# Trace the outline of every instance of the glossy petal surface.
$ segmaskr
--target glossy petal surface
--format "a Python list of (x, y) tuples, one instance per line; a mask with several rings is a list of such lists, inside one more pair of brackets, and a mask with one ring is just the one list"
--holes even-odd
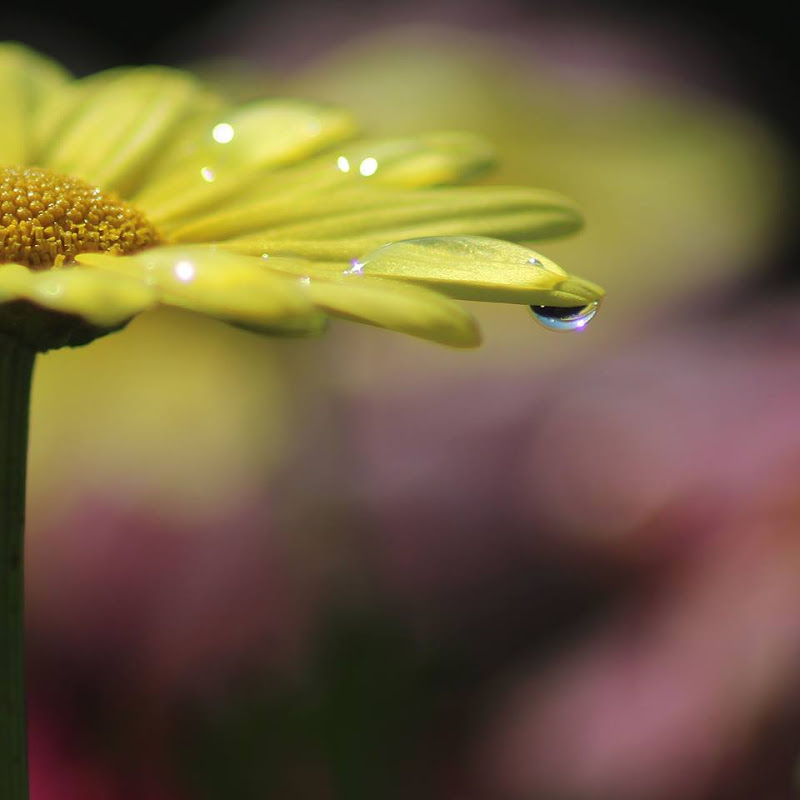
[(23, 300), (52, 311), (78, 315), (99, 328), (111, 328), (119, 326), (135, 315), (155, 305), (156, 293), (138, 279), (106, 274), (93, 269), (77, 267), (52, 271), (34, 272), (20, 265), (0, 265), (0, 304), (12, 301)]
[(212, 316), (253, 329), (268, 331), (283, 323), (299, 332), (310, 326), (314, 331), (320, 327), (319, 314), (298, 284), (266, 268), (262, 260), (220, 251), (210, 247), (200, 248), (163, 247), (150, 250), (135, 256), (118, 257), (101, 254), (86, 254), (79, 257), (80, 262), (112, 275), (122, 275), (142, 282), (153, 290), (161, 303)]
[(477, 347), (481, 340), (477, 322), (462, 306), (435, 292), (390, 281), (352, 276), (338, 278), (309, 280), (307, 286), (308, 294), (315, 304), (332, 315), (408, 334), (455, 347)]

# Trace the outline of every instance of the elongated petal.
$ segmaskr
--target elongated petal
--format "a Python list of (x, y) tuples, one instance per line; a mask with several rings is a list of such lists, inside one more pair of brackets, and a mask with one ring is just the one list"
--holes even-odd
[[(504, 241), (481, 237), (465, 236), (461, 237), (437, 237), (389, 243), (354, 261), (347, 271), (351, 274), (379, 278), (389, 278), (428, 287), (458, 299), (478, 300), (565, 307), (586, 305), (603, 297), (603, 290), (591, 282), (570, 275), (544, 256), (527, 248)], [(304, 266), (306, 274), (323, 278), (329, 277), (342, 267), (335, 262), (327, 263), (313, 264), (315, 269)], [(292, 262), (287, 260), (285, 268), (292, 269)]]
[(114, 256), (97, 253), (78, 255), (78, 261), (113, 276), (122, 275), (138, 279), (155, 291), (161, 303), (205, 314), (251, 329), (271, 332), (277, 329), (298, 333), (315, 332), (321, 328), (323, 315), (316, 311), (307, 295), (298, 284), (270, 271), (261, 259), (219, 251), (212, 247), (165, 247), (150, 249), (133, 256)]
[[(466, 134), (442, 133), (414, 139), (391, 140), (372, 143), (356, 142), (338, 147), (321, 156), (283, 171), (264, 176), (239, 190), (229, 202), (202, 214), (195, 214), (183, 224), (166, 222), (165, 229), (180, 241), (197, 241), (224, 238), (295, 222), (386, 205), (390, 202), (415, 204), (420, 201), (420, 193), (396, 190), (459, 182), (485, 170), (492, 164), (493, 154), (483, 140)], [(562, 196), (542, 191), (540, 199), (541, 205), (571, 206)]]
[(435, 132), (408, 138), (369, 140), (358, 140), (342, 144), (291, 169), (271, 177), (270, 181), (250, 187), (246, 198), (252, 200), (273, 193), (292, 197), (349, 188), (382, 186), (400, 188), (427, 187), (456, 183), (475, 178), (496, 164), (496, 153), (482, 137), (462, 132)]
[(0, 304), (23, 299), (42, 308), (67, 314), (77, 315), (98, 328), (115, 328), (156, 303), (156, 293), (141, 282), (116, 275), (108, 275), (84, 267), (73, 267), (37, 272), (20, 265), (0, 265)]
[(358, 248), (376, 247), (387, 240), (427, 235), (470, 232), (498, 235), (497, 230), (510, 230), (526, 238), (537, 238), (548, 234), (570, 232), (581, 225), (581, 216), (561, 195), (542, 190), (494, 187), (451, 188), (424, 191), (355, 187), (350, 190), (299, 197), (289, 197), (279, 193), (269, 201), (227, 209), (188, 223), (169, 232), (178, 241), (205, 241), (247, 237), (248, 233), (258, 232), (256, 238), (293, 241), (359, 239)]
[(381, 203), (381, 193), (374, 193), (374, 207), (363, 207), (361, 211), (330, 216), (322, 212), (318, 220), (272, 228), (257, 234), (247, 235), (220, 242), (221, 246), (239, 252), (252, 254), (289, 255), (315, 260), (347, 262), (392, 241), (433, 237), (453, 237), (467, 234), (516, 240), (532, 240), (569, 232), (580, 226), (581, 220), (577, 212), (569, 206), (562, 205), (551, 195), (534, 190), (478, 187), (472, 189), (444, 189), (422, 193), (409, 193), (396, 202)]
[[(376, 191), (383, 187), (420, 187), (456, 182), (475, 176), (492, 165), (495, 156), (483, 139), (462, 133), (440, 133), (411, 139), (348, 143), (286, 169), (259, 175), (258, 179), (237, 183), (235, 196), (226, 190), (230, 183), (219, 182), (220, 174), (211, 167), (209, 158), (203, 159), (204, 167), (197, 158), (189, 169), (181, 168), (185, 185), (170, 187), (168, 180), (160, 189), (136, 198), (139, 203), (153, 208), (163, 228), (179, 241), (206, 241), (270, 227), (280, 222), (303, 220), (308, 217), (307, 207), (316, 218), (325, 210), (314, 210), (320, 199), (327, 200), (327, 213), (372, 205)], [(170, 211), (170, 204), (158, 211), (159, 191), (196, 193), (199, 184), (205, 199), (195, 201), (195, 206), (185, 206), (179, 213)], [(211, 197), (225, 200), (221, 206), (201, 211)], [(419, 195), (409, 195), (415, 202)]]
[(50, 140), (44, 145), (43, 155), (46, 165), (54, 170), (77, 176), (102, 186), (104, 190), (114, 190), (126, 195), (137, 185), (163, 147), (175, 134), (180, 125), (208, 103), (206, 91), (188, 74), (164, 68), (148, 67), (114, 70), (96, 75), (77, 83), (67, 101), (55, 100), (53, 116), (61, 116), (58, 126), (49, 131)]
[(455, 302), (435, 292), (393, 281), (352, 276), (342, 276), (326, 279), (311, 278), (307, 284), (308, 294), (314, 303), (332, 315), (408, 334), (455, 347), (477, 347), (481, 342), (480, 332), (476, 321), (468, 311)]
[[(526, 219), (523, 234), (534, 239), (537, 235), (553, 235), (574, 231), (582, 223), (578, 212), (561, 196), (545, 191), (520, 188), (474, 187), (441, 189), (424, 192), (383, 193), (378, 190), (363, 194), (353, 209), (346, 205), (338, 213), (333, 205), (311, 220), (267, 228), (266, 233), (276, 238), (295, 239), (324, 239), (367, 236), (378, 232), (386, 238), (408, 238), (435, 234), (442, 226), (455, 226), (462, 230), (473, 230), (478, 227), (507, 228), (513, 220)], [(451, 231), (441, 230), (443, 236)]]
[(0, 165), (23, 165), (29, 162), (35, 151), (36, 143), (35, 130), (35, 119), (38, 109), (47, 96), (65, 85), (69, 76), (59, 65), (20, 45), (9, 43), (0, 43), (0, 86), (2, 90), (2, 119), (0, 123)]
[(251, 104), (231, 111), (209, 122), (192, 149), (172, 159), (134, 198), (136, 203), (146, 210), (153, 221), (160, 224), (213, 206), (241, 190), (247, 191), (263, 172), (292, 163), (352, 134), (355, 126), (352, 117), (343, 111), (294, 100), (270, 100)]

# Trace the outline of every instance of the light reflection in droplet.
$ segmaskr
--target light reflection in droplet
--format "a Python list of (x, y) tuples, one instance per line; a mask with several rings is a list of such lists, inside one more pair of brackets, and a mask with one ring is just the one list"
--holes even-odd
[(299, 280), (301, 284), (306, 285), (310, 285), (311, 281), (311, 280), (310, 276), (306, 275), (302, 275)]
[(228, 123), (222, 123), (216, 124), (212, 130), (212, 137), (217, 143), (224, 144), (231, 142), (233, 140), (235, 133), (233, 126)]
[(194, 264), (190, 261), (186, 260), (181, 260), (176, 263), (174, 267), (174, 274), (181, 282), (190, 282), (195, 276), (196, 272)]
[(215, 179), (215, 174), (211, 168), (207, 167), (203, 167), (200, 171), (202, 178), (207, 182), (213, 182)]
[(530, 310), (536, 320), (547, 329), (558, 331), (571, 331), (582, 330), (595, 316), (599, 307), (599, 301), (595, 300), (583, 306), (571, 307), (562, 307), (531, 305)]
[(337, 160), (337, 166), (340, 171), (347, 174), (350, 170), (350, 164), (348, 159), (344, 156), (339, 156)]
[(378, 168), (378, 161), (373, 157), (367, 157), (361, 161), (359, 168), (360, 175), (367, 177), (375, 174)]

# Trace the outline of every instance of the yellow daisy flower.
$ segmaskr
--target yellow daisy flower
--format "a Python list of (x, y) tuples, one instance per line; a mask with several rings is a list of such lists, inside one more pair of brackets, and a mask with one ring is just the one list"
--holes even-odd
[(455, 346), (479, 344), (478, 324), (455, 299), (500, 301), (529, 305), (551, 327), (579, 327), (592, 317), (603, 292), (597, 285), (574, 277), (532, 250), (490, 237), (526, 241), (572, 232), (580, 226), (580, 216), (567, 200), (547, 190), (458, 185), (491, 167), (494, 155), (480, 139), (456, 132), (393, 140), (358, 139), (352, 116), (337, 109), (291, 99), (268, 99), (233, 108), (185, 72), (156, 67), (115, 69), (75, 81), (55, 63), (19, 45), (0, 43), (0, 78), (4, 115), (0, 133), (0, 332), (37, 350), (80, 344), (120, 327), (138, 313), (158, 305), (178, 306), (267, 334), (308, 335), (322, 331), (330, 315), (372, 324)]

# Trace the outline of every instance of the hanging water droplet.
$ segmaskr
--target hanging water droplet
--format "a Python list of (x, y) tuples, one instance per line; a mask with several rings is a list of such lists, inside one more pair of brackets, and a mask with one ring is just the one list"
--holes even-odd
[(553, 306), (531, 305), (530, 310), (536, 320), (542, 325), (550, 330), (563, 331), (573, 331), (583, 329), (595, 316), (599, 307), (599, 301), (594, 301), (586, 305), (574, 307), (559, 307)]

